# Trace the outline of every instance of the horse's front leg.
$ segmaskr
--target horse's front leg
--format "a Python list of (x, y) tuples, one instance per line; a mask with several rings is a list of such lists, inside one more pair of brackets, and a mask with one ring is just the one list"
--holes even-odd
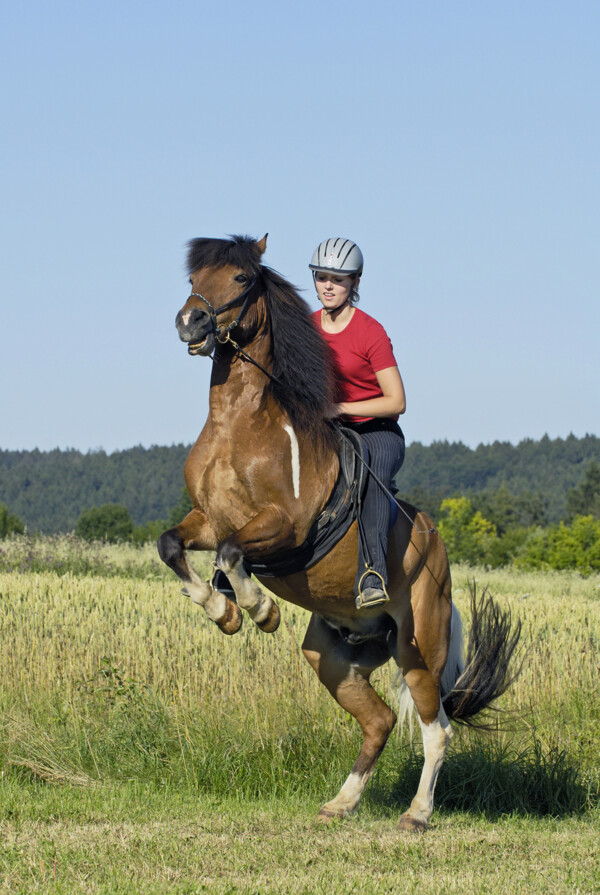
[(244, 555), (248, 553), (251, 557), (264, 556), (284, 550), (293, 546), (293, 525), (289, 517), (280, 506), (272, 505), (264, 508), (249, 522), (239, 530), (222, 541), (217, 549), (216, 564), (227, 576), (235, 592), (237, 603), (245, 609), (260, 629), (267, 633), (272, 633), (278, 628), (280, 621), (280, 613), (277, 605), (269, 595), (264, 593), (246, 572), (243, 563)]
[(191, 598), (193, 602), (202, 606), (211, 620), (226, 634), (235, 634), (242, 625), (242, 614), (235, 602), (222, 593), (215, 590), (206, 582), (202, 580), (188, 562), (185, 549), (206, 550), (215, 550), (216, 544), (213, 533), (203, 512), (195, 507), (180, 524), (162, 534), (159, 538), (157, 544), (160, 557), (178, 576), (186, 584), (183, 593)]

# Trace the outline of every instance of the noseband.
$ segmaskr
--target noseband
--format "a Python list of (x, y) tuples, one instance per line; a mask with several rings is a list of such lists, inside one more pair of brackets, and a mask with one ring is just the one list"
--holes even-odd
[[(249, 304), (250, 298), (250, 294), (257, 280), (256, 274), (242, 293), (216, 310), (208, 300), (202, 294), (193, 292), (189, 295), (198, 298), (205, 303), (208, 309), (216, 340), (223, 344), (228, 341), (232, 341), (230, 337), (231, 331), (238, 325), (245, 314)], [(226, 326), (218, 324), (217, 317), (240, 301), (243, 302), (241, 309), (236, 318)]]
[[(237, 354), (257, 367), (272, 381), (279, 384), (279, 380), (248, 354), (231, 337), (231, 332), (239, 324), (246, 312), (250, 301), (250, 295), (257, 281), (258, 275), (255, 275), (242, 293), (216, 310), (213, 306), (202, 294), (193, 292), (189, 295), (199, 298), (207, 306), (216, 340), (221, 344), (230, 343)], [(244, 302), (236, 318), (227, 325), (219, 325), (217, 320), (218, 316), (240, 301)]]

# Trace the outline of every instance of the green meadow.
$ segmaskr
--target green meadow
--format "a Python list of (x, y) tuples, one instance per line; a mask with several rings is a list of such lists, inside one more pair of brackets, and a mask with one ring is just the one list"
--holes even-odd
[[(355, 818), (326, 826), (314, 822), (320, 804), (333, 796), (347, 775), (361, 744), (357, 726), (321, 687), (299, 651), (308, 617), (299, 609), (282, 603), (282, 627), (273, 635), (262, 635), (246, 617), (240, 633), (226, 638), (181, 592), (176, 578), (159, 563), (153, 547), (90, 545), (65, 537), (33, 539), (22, 536), (0, 542), (0, 777), (0, 892), (100, 893), (405, 892), (431, 893), (600, 892), (600, 577), (564, 572), (531, 572), (454, 567), (454, 598), (468, 623), (470, 581), (485, 587), (522, 622), (521, 674), (501, 701), (490, 732), (457, 730), (440, 776), (431, 828), (421, 836), (398, 833), (396, 822), (415, 792), (421, 765), (421, 743), (408, 724), (394, 732)], [(375, 678), (378, 691), (393, 705), (395, 669), (388, 665)], [(208, 576), (211, 564), (198, 556), (195, 565)]]

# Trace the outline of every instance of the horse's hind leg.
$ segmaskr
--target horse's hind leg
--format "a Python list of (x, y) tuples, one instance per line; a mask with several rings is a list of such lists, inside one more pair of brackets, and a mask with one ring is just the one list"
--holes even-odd
[(424, 763), (418, 789), (409, 809), (400, 819), (400, 829), (423, 832), (426, 828), (433, 810), (434, 792), (438, 776), (452, 732), (448, 719), (441, 704), (440, 681), (448, 653), (451, 609), (449, 578), (442, 588), (432, 577), (415, 582), (411, 596), (412, 608), (412, 632), (408, 631), (405, 625), (399, 625), (396, 660), (403, 672), (405, 682), (417, 710), (423, 739)]
[(347, 817), (356, 810), (379, 757), (396, 722), (396, 715), (383, 701), (371, 686), (369, 680), (372, 671), (386, 662), (390, 656), (387, 646), (383, 642), (369, 641), (356, 645), (348, 644), (318, 616), (312, 615), (303, 645), (304, 654), (322, 682), (342, 708), (354, 716), (360, 725), (363, 735), (362, 748), (350, 774), (335, 798), (322, 806), (318, 816), (324, 820), (339, 817)]
[(426, 698), (427, 702), (437, 697), (439, 707), (435, 718), (428, 722), (423, 720), (419, 706), (420, 698), (416, 698), (411, 690), (418, 712), (424, 752), (424, 762), (417, 792), (412, 801), (409, 809), (400, 817), (400, 829), (409, 831), (422, 832), (427, 828), (434, 806), (434, 791), (447, 748), (453, 733), (445, 712), (439, 701), (439, 688), (432, 682), (420, 681), (420, 690), (430, 690), (430, 694)]
[(185, 584), (183, 591), (194, 602), (202, 606), (208, 616), (225, 634), (235, 634), (242, 624), (242, 613), (234, 601), (229, 599), (223, 594), (215, 590), (206, 582), (201, 579), (189, 564), (185, 552), (187, 548), (208, 550), (215, 547), (209, 540), (210, 533), (204, 515), (199, 509), (193, 509), (178, 526), (168, 530), (159, 537), (157, 544), (160, 557), (178, 576)]

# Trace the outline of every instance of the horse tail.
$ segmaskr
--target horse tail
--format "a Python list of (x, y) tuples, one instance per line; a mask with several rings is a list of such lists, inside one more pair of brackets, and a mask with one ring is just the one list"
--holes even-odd
[(458, 612), (453, 605), (453, 621), (448, 659), (441, 682), (442, 704), (448, 718), (456, 722), (483, 729), (492, 726), (486, 723), (474, 721), (475, 716), (487, 708), (506, 691), (518, 675), (520, 667), (513, 673), (511, 669), (511, 660), (520, 639), (521, 621), (513, 625), (510, 609), (502, 610), (485, 588), (478, 599), (474, 582), (469, 584), (471, 596), (471, 625), (469, 633), (466, 661), (462, 661), (461, 650), (462, 640)]

